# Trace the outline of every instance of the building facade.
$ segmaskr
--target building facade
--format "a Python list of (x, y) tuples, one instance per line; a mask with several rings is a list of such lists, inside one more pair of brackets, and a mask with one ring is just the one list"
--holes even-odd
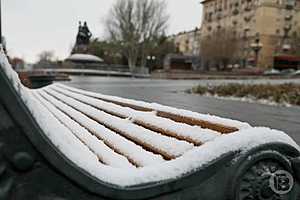
[(236, 61), (240, 63), (256, 65), (260, 67), (282, 67), (293, 66), (297, 68), (300, 62), (299, 52), (300, 24), (300, 0), (203, 0), (203, 16), (201, 30), (201, 42), (209, 39), (219, 31), (223, 36), (226, 31), (231, 33), (236, 39), (238, 46), (238, 50), (234, 53), (236, 57)]
[(171, 69), (180, 70), (198, 70), (200, 66), (200, 50), (201, 50), (200, 46), (200, 42), (201, 30), (198, 28), (193, 29), (195, 30), (181, 32), (175, 35), (169, 36), (169, 40), (173, 42), (176, 50), (174, 53), (166, 55), (165, 59), (164, 60), (164, 69), (167, 70), (173, 70)]
[(179, 33), (170, 37), (174, 42), (176, 49), (177, 53), (190, 56), (196, 56), (200, 55), (200, 45), (201, 29), (197, 28), (194, 29), (194, 30), (182, 32)]

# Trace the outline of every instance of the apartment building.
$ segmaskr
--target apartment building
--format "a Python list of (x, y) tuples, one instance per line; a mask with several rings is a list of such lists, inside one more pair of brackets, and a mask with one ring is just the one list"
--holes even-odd
[(244, 63), (251, 64), (266, 68), (271, 67), (283, 68), (291, 66), (295, 68), (299, 67), (300, 59), (299, 55), (300, 21), (300, 0), (203, 0), (203, 16), (201, 28), (201, 40), (204, 41), (209, 39), (214, 36), (216, 32), (220, 32), (231, 31), (231, 34), (237, 39), (239, 47), (235, 54), (239, 61)]

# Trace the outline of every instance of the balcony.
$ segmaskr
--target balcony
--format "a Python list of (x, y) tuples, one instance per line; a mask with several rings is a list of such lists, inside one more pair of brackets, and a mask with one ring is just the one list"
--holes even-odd
[(284, 30), (288, 32), (289, 31), (291, 30), (292, 26), (291, 24), (288, 24), (284, 26)]
[(245, 22), (250, 22), (251, 18), (250, 16), (245, 16), (244, 19)]
[(252, 9), (250, 5), (248, 5), (243, 9), (248, 12), (248, 11), (252, 11), (250, 10)]
[(238, 15), (239, 14), (239, 10), (236, 8), (235, 8), (232, 13), (234, 15)]

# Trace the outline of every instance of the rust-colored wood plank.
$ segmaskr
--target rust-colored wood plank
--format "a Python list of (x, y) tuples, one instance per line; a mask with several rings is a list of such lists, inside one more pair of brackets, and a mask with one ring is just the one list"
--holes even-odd
[(161, 117), (163, 117), (174, 120), (174, 121), (184, 123), (191, 125), (195, 125), (200, 126), (200, 127), (210, 129), (219, 132), (223, 134), (227, 134), (235, 132), (240, 130), (234, 127), (231, 127), (220, 124), (214, 123), (208, 121), (196, 119), (191, 117), (176, 115), (174, 114), (161, 111), (157, 111), (157, 115)]
[(111, 99), (101, 98), (97, 96), (83, 93), (79, 92), (80, 94), (84, 95), (98, 99), (108, 102), (109, 102), (122, 106), (131, 108), (139, 111), (143, 111), (147, 112), (156, 111), (158, 116), (170, 119), (177, 122), (185, 123), (191, 125), (200, 126), (201, 128), (205, 128), (213, 130), (219, 132), (223, 134), (227, 134), (235, 132), (239, 130), (238, 128), (224, 125), (222, 124), (215, 123), (204, 120), (197, 119), (187, 116), (182, 116), (167, 112), (144, 107), (130, 103), (126, 103), (119, 101), (113, 100)]

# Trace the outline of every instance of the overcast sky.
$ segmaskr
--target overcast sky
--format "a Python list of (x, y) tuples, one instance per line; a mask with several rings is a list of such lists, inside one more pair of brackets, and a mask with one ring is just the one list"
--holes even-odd
[[(2, 0), (3, 33), (6, 38), (8, 51), (10, 56), (17, 56), (22, 58), (29, 62), (33, 62), (37, 60), (37, 55), (44, 50), (53, 50), (58, 58), (63, 59), (69, 55), (71, 48), (75, 41), (76, 33), (79, 20), (87, 21), (91, 31), (95, 37), (104, 37), (104, 31), (103, 22), (115, 0)], [(201, 19), (201, 6), (199, 3), (200, 0), (166, 0), (168, 4), (168, 11), (170, 15), (170, 26), (168, 32), (170, 34), (192, 29), (200, 25)]]

